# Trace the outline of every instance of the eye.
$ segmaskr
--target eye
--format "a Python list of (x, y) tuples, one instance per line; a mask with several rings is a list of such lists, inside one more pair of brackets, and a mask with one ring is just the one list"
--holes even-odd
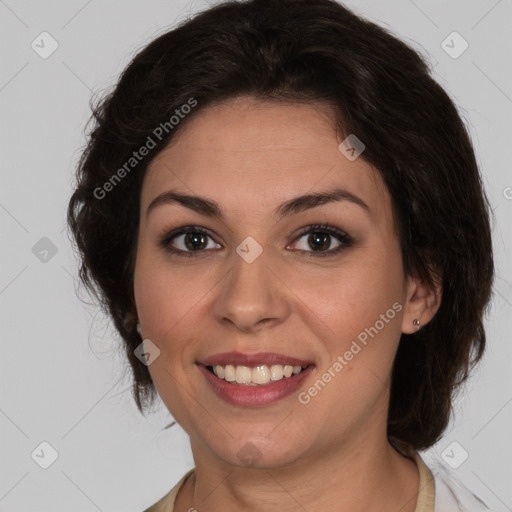
[[(333, 226), (323, 224), (309, 226), (303, 229), (300, 234), (293, 243), (292, 249), (304, 252), (310, 253), (309, 256), (320, 256), (318, 257), (330, 256), (339, 253), (340, 251), (353, 245), (353, 239), (348, 234)], [(180, 256), (190, 257), (199, 256), (207, 250), (220, 249), (223, 247), (214, 241), (211, 235), (203, 228), (196, 226), (185, 226), (187, 227), (178, 228), (167, 234), (159, 243), (160, 246), (170, 253)]]
[(299, 236), (294, 243), (294, 249), (302, 251), (316, 253), (309, 256), (327, 256), (339, 253), (343, 249), (349, 247), (353, 244), (353, 239), (346, 233), (335, 227), (327, 225), (314, 225), (304, 228)]
[(167, 235), (159, 244), (163, 248), (172, 253), (185, 256), (194, 256), (194, 253), (202, 252), (207, 249), (217, 249), (222, 247), (215, 242), (209, 233), (202, 228), (195, 226), (188, 226), (184, 228), (178, 228)]

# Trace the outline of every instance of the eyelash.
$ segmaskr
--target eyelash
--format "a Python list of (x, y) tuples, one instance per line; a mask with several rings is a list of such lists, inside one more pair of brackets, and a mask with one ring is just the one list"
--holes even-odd
[[(345, 249), (353, 245), (354, 239), (349, 235), (336, 227), (325, 224), (316, 224), (304, 227), (294, 241), (295, 242), (301, 239), (304, 235), (314, 233), (321, 233), (331, 235), (341, 243), (337, 248), (326, 251), (301, 251), (309, 254), (308, 257), (324, 257), (333, 256)], [(213, 238), (208, 231), (198, 226), (187, 226), (182, 228), (178, 228), (169, 233), (159, 242), (159, 246), (171, 253), (179, 256), (188, 257), (198, 257), (206, 250), (190, 251), (184, 251), (180, 249), (176, 249), (171, 246), (172, 239), (184, 234), (197, 233)]]

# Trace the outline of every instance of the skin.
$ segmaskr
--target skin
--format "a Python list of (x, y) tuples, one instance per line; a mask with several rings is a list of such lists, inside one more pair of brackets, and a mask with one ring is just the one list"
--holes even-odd
[[(415, 463), (393, 449), (385, 436), (391, 370), (401, 333), (415, 333), (414, 318), (426, 324), (438, 310), (441, 291), (405, 275), (388, 192), (378, 172), (360, 157), (351, 162), (337, 148), (343, 138), (336, 131), (327, 105), (267, 102), (250, 98), (239, 98), (201, 110), (187, 122), (179, 136), (152, 160), (143, 183), (134, 284), (135, 300), (144, 338), (152, 340), (162, 353), (148, 368), (159, 394), (171, 414), (190, 436), (196, 471), (181, 489), (174, 507), (179, 512), (195, 507), (199, 512), (216, 510), (321, 511), (338, 504), (338, 510), (414, 512), (420, 477)], [(313, 361), (316, 367), (299, 391), (307, 390), (350, 346), (360, 333), (374, 324), (396, 302), (403, 308), (306, 406), (298, 401), (296, 393), (264, 407), (245, 408), (228, 404), (214, 393), (194, 363), (218, 352), (275, 352)], [(366, 202), (369, 211), (349, 201), (330, 202), (278, 220), (272, 213), (279, 205), (295, 196), (342, 187)], [(200, 226), (211, 232), (207, 248), (189, 258), (169, 253), (158, 244), (172, 229), (189, 225)], [(354, 244), (331, 256), (317, 256), (308, 233), (298, 239), (302, 227), (324, 223), (337, 227), (354, 238)], [(155, 197), (169, 190), (216, 200), (224, 213), (223, 221), (197, 213), (177, 203), (161, 205), (145, 212)], [(250, 265), (234, 250), (249, 235), (259, 243), (264, 252)], [(259, 460), (251, 468), (236, 454), (249, 443), (259, 452)], [(174, 239), (174, 246), (186, 250), (183, 236)], [(328, 249), (339, 246), (334, 236)]]

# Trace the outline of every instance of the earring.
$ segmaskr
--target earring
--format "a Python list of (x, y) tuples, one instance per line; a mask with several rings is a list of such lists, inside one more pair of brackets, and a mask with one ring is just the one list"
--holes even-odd
[(142, 332), (141, 325), (140, 323), (137, 323), (137, 327), (136, 328), (139, 335), (142, 336)]
[(419, 320), (418, 319), (414, 319), (416, 320), (413, 320), (413, 324), (416, 328), (418, 332), (421, 326), (421, 324)]

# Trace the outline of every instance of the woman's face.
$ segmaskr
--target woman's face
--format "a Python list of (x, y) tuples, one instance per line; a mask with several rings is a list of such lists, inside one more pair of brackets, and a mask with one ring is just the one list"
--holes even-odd
[[(160, 397), (176, 420), (190, 434), (194, 455), (240, 466), (277, 467), (317, 456), (349, 443), (385, 436), (391, 367), (401, 332), (414, 332), (405, 305), (411, 295), (412, 282), (404, 277), (399, 243), (394, 226), (389, 195), (379, 174), (363, 159), (341, 147), (326, 107), (313, 104), (280, 104), (248, 99), (235, 100), (199, 111), (176, 140), (151, 162), (143, 184), (135, 275), (135, 299), (144, 339), (150, 340), (161, 352), (148, 367)], [(179, 231), (192, 226), (187, 234)]]

